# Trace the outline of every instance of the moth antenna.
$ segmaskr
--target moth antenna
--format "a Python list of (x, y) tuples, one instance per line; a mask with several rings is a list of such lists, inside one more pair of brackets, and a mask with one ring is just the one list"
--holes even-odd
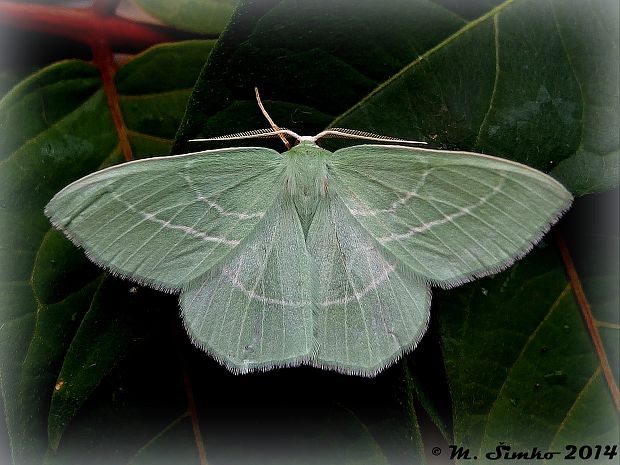
[(206, 138), (190, 139), (189, 142), (218, 141), (241, 139), (245, 139), (267, 137), (283, 137), (283, 133), (299, 140), (300, 136), (294, 132), (284, 128), (275, 130), (273, 129), (261, 129), (225, 135)]
[(314, 137), (315, 140), (326, 137), (342, 138), (359, 139), (379, 141), (396, 142), (401, 143), (426, 145), (428, 143), (423, 141), (406, 140), (388, 136), (380, 135), (362, 131), (342, 128), (332, 128), (321, 132)]
[[(268, 121), (274, 131), (279, 131), (281, 128), (277, 126), (264, 107), (261, 100), (258, 89), (257, 87), (254, 87), (256, 100), (259, 107), (262, 113)], [(283, 141), (288, 151), (291, 147), (290, 144), (283, 133), (278, 133), (279, 137)]]

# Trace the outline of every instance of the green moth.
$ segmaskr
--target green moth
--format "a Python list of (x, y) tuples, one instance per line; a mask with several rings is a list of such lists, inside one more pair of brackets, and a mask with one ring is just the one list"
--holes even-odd
[(387, 138), (336, 128), (308, 138), (280, 128), (228, 136), (224, 139), (288, 135), (298, 143), (284, 153), (261, 147), (238, 147), (133, 161), (92, 173), (61, 190), (44, 209), (52, 223), (86, 251), (89, 258), (114, 274), (165, 291), (179, 293), (182, 318), (191, 340), (236, 374), (303, 364), (364, 376), (374, 376), (416, 345), (427, 328), (431, 298), (430, 285), (449, 288), (504, 269), (526, 253), (571, 204), (571, 194), (556, 180), (528, 166), (482, 154), (424, 149), (402, 145), (403, 141), (391, 139), (389, 145), (360, 145), (329, 152), (316, 145), (321, 137), (338, 136), (375, 140)]

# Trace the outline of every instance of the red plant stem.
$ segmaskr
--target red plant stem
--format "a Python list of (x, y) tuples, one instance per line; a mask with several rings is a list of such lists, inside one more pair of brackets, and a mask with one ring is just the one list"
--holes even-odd
[(171, 36), (151, 26), (131, 21), (110, 14), (103, 15), (111, 5), (104, 5), (100, 2), (92, 8), (68, 8), (55, 6), (21, 3), (6, 1), (0, 1), (0, 22), (12, 26), (66, 37), (91, 45), (93, 38), (106, 42), (111, 46), (121, 46), (140, 50), (156, 44), (173, 40)]
[(171, 336), (175, 342), (177, 356), (182, 372), (184, 389), (187, 402), (187, 411), (191, 419), (193, 434), (199, 458), (200, 465), (208, 465), (206, 453), (203, 438), (200, 427), (197, 408), (193, 393), (193, 389), (189, 372), (188, 365), (184, 349), (186, 334), (182, 333), (178, 325), (171, 322), (170, 329)]
[(189, 373), (184, 357), (181, 354), (181, 360), (183, 371), (183, 378), (186, 397), (194, 435), (196, 445), (201, 465), (208, 465), (206, 454), (199, 423), (197, 410), (193, 394), (193, 390)]
[(108, 105), (116, 130), (121, 151), (126, 162), (133, 160), (133, 155), (122, 113), (119, 102), (119, 98), (115, 87), (114, 76), (116, 69), (113, 59), (113, 54), (109, 45), (104, 41), (95, 41), (91, 43), (93, 55), (93, 62), (99, 69), (101, 74), (103, 87), (106, 97)]
[(607, 357), (605, 349), (588, 301), (564, 238), (560, 232), (556, 232), (555, 236), (564, 265), (576, 299), (579, 306), (585, 323), (592, 340), (594, 348), (598, 357), (602, 372), (607, 383), (617, 411), (620, 414), (620, 393)]

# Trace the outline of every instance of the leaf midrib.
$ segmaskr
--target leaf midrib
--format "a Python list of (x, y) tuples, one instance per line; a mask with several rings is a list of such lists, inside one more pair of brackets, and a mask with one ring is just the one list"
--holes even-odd
[(597, 378), (602, 372), (600, 365), (597, 366), (592, 375), (586, 382), (580, 390), (574, 401), (570, 407), (567, 411), (564, 417), (558, 426), (555, 433), (549, 443), (551, 445), (553, 445), (562, 431), (566, 424), (573, 414), (578, 405), (579, 402), (590, 388), (593, 384)]
[(540, 330), (554, 311), (558, 308), (560, 303), (571, 290), (571, 286), (568, 282), (565, 287), (551, 305), (545, 315), (523, 345), (522, 349), (506, 372), (506, 375), (502, 384), (485, 417), (484, 424), (484, 428), (482, 432), (480, 447), (484, 444), (487, 437), (487, 430), (492, 413), (504, 390), (511, 376), (512, 371), (522, 358), (524, 354), (529, 347), (531, 343), (535, 338)]
[(374, 89), (354, 105), (334, 119), (327, 127), (338, 127), (338, 122), (357, 109), (365, 104), (368, 100), (388, 86), (394, 81), (398, 79), (410, 70), (432, 55), (480, 24), (500, 13), (503, 10), (517, 0), (506, 0), (505, 2), (497, 6), (478, 18), (468, 23), (457, 31), (415, 59)]

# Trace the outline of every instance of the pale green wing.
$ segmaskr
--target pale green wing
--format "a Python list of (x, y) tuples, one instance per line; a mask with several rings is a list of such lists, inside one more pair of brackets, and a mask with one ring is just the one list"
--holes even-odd
[(448, 287), (501, 270), (526, 253), (570, 205), (572, 197), (564, 187), (552, 178), (525, 165), (481, 154), (430, 150), (397, 146), (362, 145), (336, 151), (330, 164), (331, 187), (341, 195), (350, 213), (374, 239), (417, 275), (437, 285)]
[(64, 188), (50, 201), (45, 210), (54, 225), (60, 229), (75, 243), (83, 248), (92, 260), (114, 273), (162, 289), (174, 291), (204, 273), (223, 257), (229, 253), (252, 231), (274, 200), (280, 188), (284, 167), (282, 156), (275, 151), (263, 148), (233, 148), (135, 161), (105, 169), (83, 178)]
[(203, 278), (191, 285), (181, 293), (181, 307), (184, 323), (192, 341), (234, 372), (243, 373), (259, 369), (267, 370), (273, 367), (297, 365), (310, 359), (313, 348), (313, 329), (312, 296), (316, 291), (316, 269), (306, 249), (302, 227), (293, 203), (289, 196), (282, 196), (278, 198), (254, 231), (231, 255), (227, 257)]
[(307, 246), (318, 267), (320, 292), (316, 301), (315, 329), (318, 351), (311, 363), (318, 367), (335, 369), (342, 372), (367, 376), (374, 376), (408, 350), (415, 346), (426, 330), (429, 318), (430, 291), (425, 283), (412, 279), (411, 273), (404, 273), (395, 260), (381, 251), (381, 247), (355, 220), (337, 196), (331, 196), (321, 202), (308, 232)]

